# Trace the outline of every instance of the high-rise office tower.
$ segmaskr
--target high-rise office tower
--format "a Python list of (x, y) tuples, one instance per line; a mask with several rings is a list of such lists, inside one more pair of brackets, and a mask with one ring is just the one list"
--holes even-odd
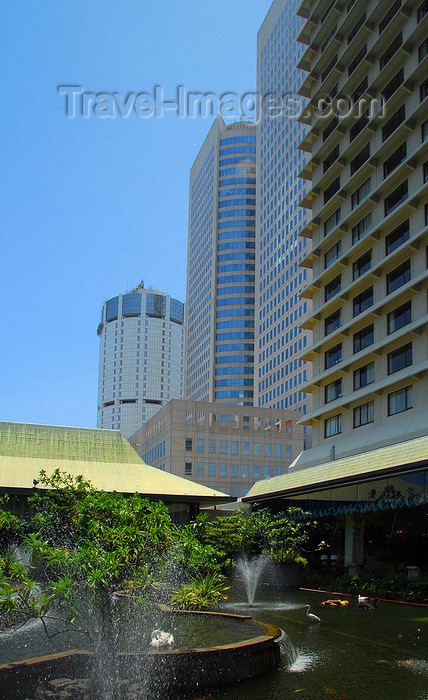
[(305, 382), (310, 379), (311, 365), (298, 357), (310, 341), (310, 331), (300, 327), (303, 318), (310, 311), (310, 300), (302, 299), (299, 294), (310, 279), (310, 270), (302, 269), (299, 264), (311, 243), (298, 236), (308, 217), (299, 204), (306, 191), (306, 184), (298, 175), (307, 157), (298, 147), (307, 127), (297, 119), (304, 101), (296, 94), (305, 74), (296, 67), (304, 48), (296, 40), (303, 21), (295, 16), (297, 0), (274, 0), (258, 34), (257, 51), (257, 85), (259, 101), (257, 153), (258, 169), (258, 212), (256, 310), (257, 340), (255, 355), (255, 405), (299, 410), (305, 413), (310, 405), (311, 397), (306, 392)]
[(300, 92), (311, 101), (311, 127), (301, 146), (312, 154), (303, 172), (313, 187), (302, 204), (312, 207), (312, 218), (301, 234), (312, 239), (312, 249), (304, 264), (313, 268), (313, 280), (305, 294), (313, 298), (313, 310), (308, 322), (313, 329), (313, 343), (304, 358), (313, 361), (313, 407), (306, 419), (313, 429), (313, 448), (302, 457), (301, 464), (314, 464), (418, 437), (427, 433), (428, 414), (425, 402), (428, 389), (427, 316), (428, 205), (428, 3), (380, 0), (352, 0), (346, 4), (335, 0), (303, 0), (298, 11), (307, 20), (299, 38), (308, 45), (299, 65), (309, 71)]
[(190, 182), (186, 321), (186, 378), (185, 395), (186, 399), (253, 405), (254, 357), (255, 244), (256, 184), (256, 126), (248, 122), (238, 122), (227, 125), (219, 115), (208, 134), (191, 169)]
[(114, 297), (103, 304), (101, 319), (97, 332), (100, 337), (97, 428), (120, 429), (125, 437), (129, 437), (147, 420), (172, 398), (183, 398), (184, 314), (184, 304), (159, 291), (144, 289), (142, 284), (128, 293)]

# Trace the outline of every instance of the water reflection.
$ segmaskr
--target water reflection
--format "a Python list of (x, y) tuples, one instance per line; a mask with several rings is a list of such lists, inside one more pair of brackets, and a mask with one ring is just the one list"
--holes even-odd
[[(428, 647), (426, 639), (426, 627), (422, 622), (428, 609), (380, 601), (376, 611), (358, 610), (356, 598), (349, 598), (349, 606), (327, 607), (320, 606), (326, 595), (305, 591), (296, 591), (280, 594), (266, 591), (257, 607), (247, 610), (254, 618), (277, 625), (286, 631), (297, 651), (296, 659), (288, 666), (284, 662), (279, 670), (233, 687), (211, 691), (210, 700), (284, 700), (293, 697), (311, 700), (347, 698), (351, 700), (379, 700), (383, 698), (406, 700), (428, 700)], [(311, 610), (322, 619), (318, 625), (309, 624), (305, 614), (304, 604), (311, 604)], [(239, 590), (234, 591), (235, 600), (239, 601)], [(236, 608), (237, 603), (232, 601), (226, 606)]]

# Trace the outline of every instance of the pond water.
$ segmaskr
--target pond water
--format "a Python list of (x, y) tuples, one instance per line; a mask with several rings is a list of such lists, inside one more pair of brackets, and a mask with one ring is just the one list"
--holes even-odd
[[(428, 608), (380, 601), (375, 611), (357, 609), (357, 599), (344, 596), (298, 591), (270, 595), (264, 591), (262, 600), (249, 609), (246, 604), (230, 599), (221, 609), (240, 614), (251, 614), (255, 619), (272, 623), (284, 629), (296, 648), (297, 658), (289, 668), (284, 661), (277, 670), (253, 680), (193, 697), (208, 697), (212, 700), (287, 700), (292, 697), (308, 700), (318, 700), (322, 698), (358, 700), (428, 700)], [(349, 605), (345, 607), (323, 607), (319, 603), (330, 598), (349, 599)], [(321, 618), (321, 624), (311, 623), (306, 618), (305, 604), (311, 604), (311, 611)]]
[[(242, 615), (251, 615), (255, 620), (272, 623), (285, 630), (295, 649), (294, 661), (290, 667), (285, 653), (277, 670), (252, 680), (228, 687), (195, 692), (186, 696), (185, 700), (287, 700), (292, 697), (308, 700), (319, 700), (324, 698), (358, 700), (428, 700), (428, 607), (392, 603), (380, 601), (376, 611), (358, 610), (356, 599), (344, 596), (302, 591), (271, 594), (266, 586), (257, 594), (253, 608), (242, 602), (244, 592), (236, 590), (222, 607), (222, 611)], [(169, 625), (157, 616), (146, 630), (140, 627), (139, 642), (146, 649), (149, 641), (148, 631), (159, 626), (173, 632), (176, 640), (175, 649), (186, 636), (188, 647), (198, 647), (242, 639), (243, 627), (228, 624), (221, 630), (218, 619), (193, 617), (198, 630), (187, 628), (190, 621), (180, 616), (169, 617)], [(68, 639), (61, 636), (47, 642), (37, 622), (30, 622), (12, 637), (0, 634), (0, 662), (31, 657), (68, 648), (84, 648), (80, 634)], [(330, 598), (349, 599), (349, 605), (345, 607), (323, 607), (320, 602)], [(311, 604), (311, 611), (321, 618), (321, 624), (311, 624), (306, 617), (304, 604)], [(137, 636), (131, 637), (133, 645), (138, 643)], [(176, 700), (176, 696), (170, 694), (167, 700)]]
[[(122, 633), (119, 638), (118, 647), (120, 651), (127, 652), (151, 651), (155, 653), (165, 651), (165, 648), (154, 649), (150, 647), (152, 629), (159, 629), (172, 633), (174, 637), (173, 649), (183, 649), (206, 648), (219, 645), (236, 643), (262, 634), (261, 629), (251, 621), (236, 620), (228, 617), (222, 618), (205, 615), (181, 614), (170, 614), (159, 611), (133, 613), (129, 610), (123, 620)], [(41, 622), (33, 619), (11, 633), (0, 633), (0, 664), (56, 653), (72, 649), (89, 649), (85, 635), (74, 632), (62, 633), (49, 639), (46, 635)], [(63, 624), (48, 619), (47, 626), (50, 635), (63, 628)]]

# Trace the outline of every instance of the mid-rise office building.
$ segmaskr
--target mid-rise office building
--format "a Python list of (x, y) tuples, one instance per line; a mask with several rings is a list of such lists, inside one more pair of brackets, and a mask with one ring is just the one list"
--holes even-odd
[(191, 169), (190, 181), (186, 319), (186, 398), (201, 401), (214, 401), (253, 406), (254, 362), (254, 315), (256, 262), (255, 247), (256, 182), (256, 126), (248, 122), (238, 122), (227, 125), (219, 115), (209, 132)]
[(144, 288), (142, 283), (129, 293), (119, 295), (106, 301), (103, 305), (100, 323), (97, 330), (100, 339), (97, 428), (119, 429), (127, 438), (172, 398), (183, 398), (184, 322), (184, 304), (161, 292)]
[(172, 400), (128, 439), (137, 452), (147, 463), (164, 471), (184, 477), (239, 498), (246, 494), (255, 481), (287, 473), (289, 466), (303, 448), (303, 427), (296, 424), (297, 414), (293, 411), (227, 405), (218, 403)]
[(296, 16), (297, 0), (274, 0), (258, 34), (257, 47), (257, 86), (259, 101), (257, 153), (258, 170), (257, 269), (256, 300), (255, 405), (297, 410), (305, 413), (310, 405), (311, 398), (304, 385), (310, 379), (311, 365), (301, 357), (301, 352), (311, 341), (311, 331), (300, 327), (302, 319), (310, 311), (310, 300), (301, 298), (299, 294), (310, 279), (310, 270), (298, 266), (310, 246), (310, 240), (298, 237), (307, 220), (307, 212), (298, 206), (308, 186), (298, 175), (308, 156), (297, 148), (307, 129), (306, 125), (297, 120), (305, 102), (296, 94), (306, 74), (297, 66), (304, 49), (296, 40), (303, 20)]
[(303, 325), (313, 331), (313, 344), (301, 358), (313, 362), (312, 409), (304, 421), (313, 428), (313, 446), (298, 463), (310, 465), (427, 435), (428, 413), (425, 401), (428, 389), (427, 314), (428, 254), (428, 3), (380, 0), (354, 0), (344, 4), (336, 0), (303, 0), (298, 11), (307, 20), (298, 38), (308, 45), (299, 65), (308, 72), (300, 92), (310, 100), (310, 129), (300, 147), (312, 154), (302, 173), (311, 181), (311, 190), (301, 204), (312, 209), (312, 217), (300, 234), (312, 241), (312, 249), (302, 264), (313, 270), (313, 279), (302, 295), (312, 301), (313, 308)]

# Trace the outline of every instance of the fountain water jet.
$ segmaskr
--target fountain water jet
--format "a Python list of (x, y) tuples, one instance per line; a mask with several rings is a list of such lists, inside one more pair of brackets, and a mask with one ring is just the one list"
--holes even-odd
[(242, 577), (245, 585), (249, 607), (253, 607), (255, 596), (262, 572), (271, 561), (270, 556), (263, 554), (252, 558), (244, 557), (239, 559), (236, 565), (237, 572)]

